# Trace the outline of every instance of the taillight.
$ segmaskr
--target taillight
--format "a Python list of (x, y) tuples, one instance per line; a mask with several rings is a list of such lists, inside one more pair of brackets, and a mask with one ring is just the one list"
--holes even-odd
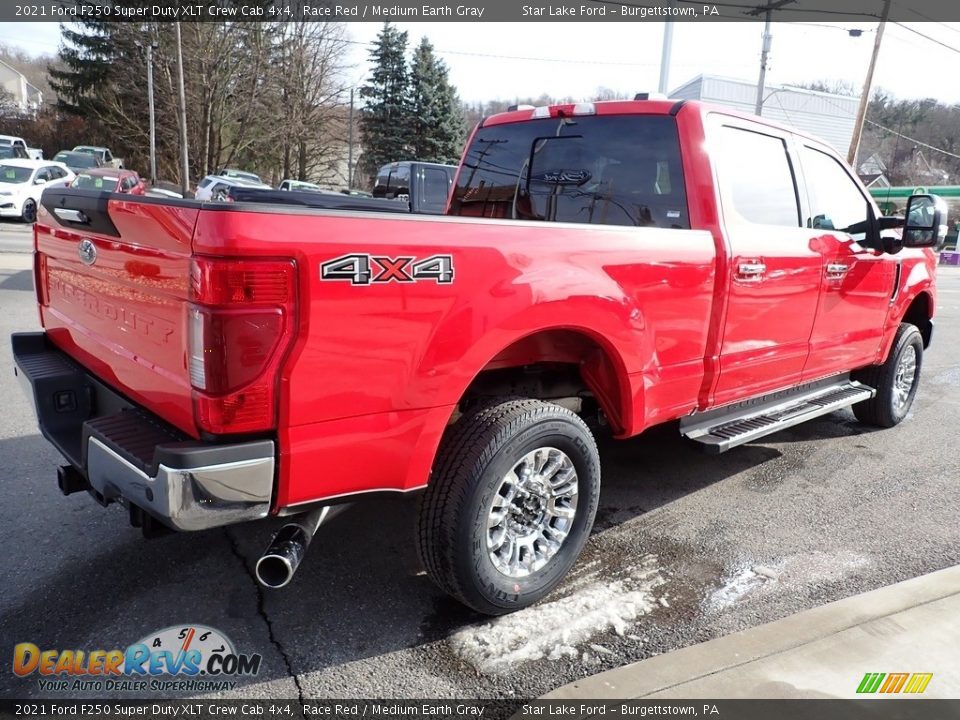
[(40, 252), (36, 252), (34, 262), (34, 274), (35, 290), (39, 306), (49, 306), (49, 296), (47, 288), (47, 254)]
[(191, 269), (191, 301), (188, 320), (189, 372), (193, 393), (195, 419), (201, 429), (214, 434), (264, 431), (276, 428), (279, 375), (281, 363), (295, 336), (296, 267), (292, 260), (257, 260), (193, 257)]

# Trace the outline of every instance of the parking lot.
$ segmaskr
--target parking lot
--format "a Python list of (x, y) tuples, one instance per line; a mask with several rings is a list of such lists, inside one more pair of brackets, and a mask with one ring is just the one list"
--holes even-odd
[[(318, 534), (293, 584), (281, 591), (263, 591), (251, 577), (252, 564), (279, 524), (271, 522), (145, 541), (116, 506), (103, 510), (85, 495), (61, 496), (55, 484), (59, 455), (38, 434), (32, 411), (14, 378), (7, 336), (37, 327), (28, 255), (8, 252), (30, 239), (21, 225), (0, 225), (0, 381), (5, 405), (0, 420), (0, 542), (9, 560), (0, 566), (0, 617), (6, 654), (16, 642), (32, 642), (43, 648), (115, 648), (171, 625), (195, 622), (221, 629), (241, 651), (263, 654), (262, 672), (230, 693), (242, 697), (504, 698), (536, 696), (585, 675), (744, 629), (857, 593), (960, 563), (960, 462), (954, 436), (960, 429), (960, 269), (941, 269), (936, 332), (912, 415), (897, 429), (878, 431), (859, 425), (849, 411), (839, 412), (715, 457), (699, 453), (668, 426), (623, 443), (602, 439), (603, 491), (594, 534), (574, 572), (547, 602), (496, 621), (475, 616), (441, 594), (418, 567), (413, 541), (416, 499), (371, 501), (337, 517)], [(0, 690), (7, 697), (44, 696), (35, 679), (1, 673)]]

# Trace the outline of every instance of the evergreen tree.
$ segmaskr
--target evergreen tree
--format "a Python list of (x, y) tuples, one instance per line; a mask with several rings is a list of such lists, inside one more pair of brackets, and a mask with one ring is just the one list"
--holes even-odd
[(363, 150), (362, 172), (372, 179), (381, 164), (407, 159), (410, 145), (410, 120), (409, 81), (405, 55), (408, 36), (389, 23), (385, 23), (370, 52), (370, 58), (374, 66), (370, 78), (360, 90), (360, 96), (365, 102), (360, 118), (360, 131)]
[(410, 80), (411, 129), (410, 138), (412, 156), (417, 160), (454, 163), (458, 161), (462, 147), (465, 120), (461, 104), (454, 87), (450, 84), (445, 63), (435, 56), (432, 44), (424, 37), (414, 52)]

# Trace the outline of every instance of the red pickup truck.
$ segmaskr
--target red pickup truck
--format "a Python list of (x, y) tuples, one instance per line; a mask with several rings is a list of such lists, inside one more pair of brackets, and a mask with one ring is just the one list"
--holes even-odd
[(552, 591), (575, 561), (591, 530), (601, 485), (595, 431), (626, 439), (667, 421), (707, 451), (718, 452), (848, 405), (863, 422), (888, 428), (902, 421), (911, 407), (933, 328), (935, 255), (946, 222), (937, 197), (911, 197), (905, 218), (882, 217), (856, 177), (828, 145), (794, 130), (699, 103), (637, 100), (521, 109), (486, 119), (476, 128), (464, 153), (446, 216), (434, 217), (243, 202), (223, 204), (64, 190), (45, 191), (35, 234), (35, 282), (43, 331), (13, 335), (15, 366), (34, 402), (43, 434), (67, 458), (57, 477), (64, 494), (86, 489), (102, 504), (119, 503), (149, 536), (167, 528), (197, 530), (273, 516), (291, 517), (256, 566), (261, 583), (277, 587), (288, 583), (318, 525), (340, 507), (372, 493), (422, 491), (417, 544), (426, 570), (444, 590), (479, 612), (501, 614), (529, 605)]

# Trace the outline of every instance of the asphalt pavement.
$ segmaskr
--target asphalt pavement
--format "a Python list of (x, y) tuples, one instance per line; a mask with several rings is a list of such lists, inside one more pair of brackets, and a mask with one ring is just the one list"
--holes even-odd
[[(31, 408), (14, 379), (8, 343), (0, 349), (0, 383), (5, 410), (0, 415), (0, 548), (0, 651), (9, 659), (15, 643), (31, 642), (43, 648), (108, 649), (127, 646), (155, 630), (185, 623), (202, 623), (224, 631), (240, 651), (263, 654), (262, 672), (227, 694), (246, 697), (337, 698), (530, 698), (589, 675), (770, 622), (794, 613), (960, 563), (958, 440), (960, 421), (960, 268), (940, 271), (940, 295), (934, 345), (924, 359), (922, 383), (913, 412), (899, 428), (880, 431), (859, 425), (848, 410), (835, 413), (713, 458), (691, 447), (669, 425), (624, 443), (602, 438), (603, 488), (595, 531), (573, 573), (545, 603), (492, 621), (470, 613), (436, 590), (418, 566), (414, 546), (415, 499), (369, 501), (335, 518), (317, 536), (293, 584), (279, 592), (259, 589), (250, 568), (279, 524), (274, 521), (145, 541), (117, 506), (102, 509), (84, 494), (61, 497), (55, 484), (59, 455), (39, 436)], [(37, 327), (28, 256), (0, 256), (0, 337)], [(36, 676), (19, 679), (0, 664), (0, 694), (4, 697), (71, 697), (71, 692), (41, 691)]]
[(0, 219), (0, 253), (27, 253), (31, 251), (32, 247), (32, 225), (12, 220), (4, 219)]

